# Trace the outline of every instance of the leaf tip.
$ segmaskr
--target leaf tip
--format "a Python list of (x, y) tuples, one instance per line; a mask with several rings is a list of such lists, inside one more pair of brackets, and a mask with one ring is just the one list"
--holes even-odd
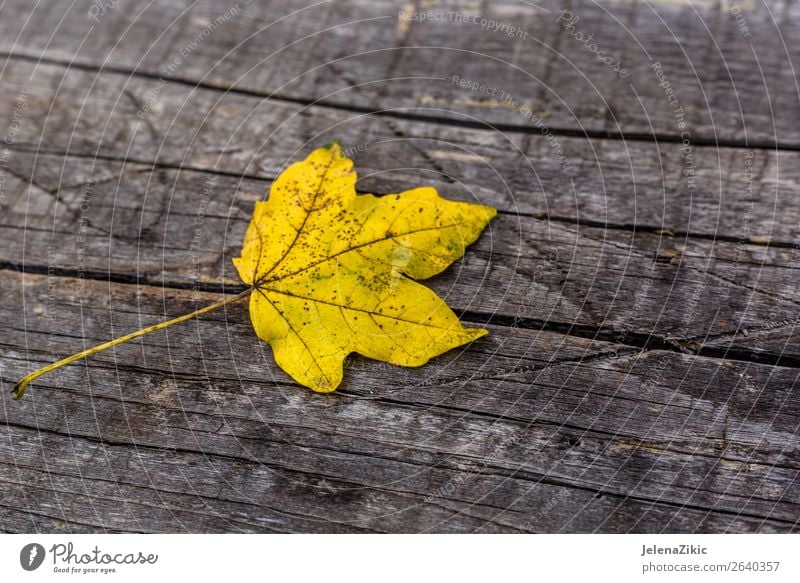
[(341, 152), (343, 146), (341, 140), (338, 138), (334, 138), (323, 146), (326, 149), (330, 150), (334, 152)]
[(301, 381), (301, 384), (304, 384), (313, 391), (320, 394), (333, 393), (340, 385), (342, 380), (342, 376), (335, 378), (330, 378), (324, 375), (314, 379), (307, 383)]
[(471, 328), (470, 331), (472, 333), (470, 341), (473, 341), (483, 337), (489, 335), (489, 330), (481, 328)]

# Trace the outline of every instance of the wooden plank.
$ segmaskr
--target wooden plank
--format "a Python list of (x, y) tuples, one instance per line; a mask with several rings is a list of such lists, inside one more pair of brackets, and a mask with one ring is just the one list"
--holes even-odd
[[(0, 74), (0, 301), (2, 387), (39, 365), (100, 341), (215, 301), (223, 289), (239, 289), (231, 267), (253, 206), (284, 166), (334, 136), (343, 140), (360, 170), (359, 190), (381, 194), (430, 183), (452, 198), (497, 206), (502, 214), (460, 264), (429, 283), (471, 324), (487, 323), (492, 335), (419, 369), (399, 369), (354, 357), (341, 392), (316, 396), (290, 382), (254, 337), (243, 304), (44, 377), (21, 403), (6, 399), (0, 419), (0, 480), (8, 495), (0, 505), (0, 530), (168, 532), (785, 532), (798, 530), (800, 452), (797, 447), (798, 290), (800, 193), (797, 88), (790, 65), (799, 49), (784, 42), (798, 28), (795, 3), (744, 5), (747, 36), (724, 3), (542, 2), (544, 11), (505, 1), (483, 6), (481, 16), (521, 26), (526, 38), (514, 39), (458, 18), (409, 23), (390, 2), (249, 4), (224, 17), (212, 2), (133, 2), (87, 19), (91, 3), (11, 2), (0, 7), (0, 48), (7, 56)], [(630, 68), (629, 78), (615, 74), (556, 20), (563, 7), (579, 18), (573, 23)], [(546, 131), (517, 107), (491, 99), (486, 89), (505, 91), (544, 119)], [(474, 6), (456, 2), (437, 5), (436, 14), (478, 14)], [(472, 90), (452, 76), (485, 84)], [(671, 104), (665, 80), (678, 98)]]
[[(684, 131), (693, 142), (721, 141), (799, 147), (800, 90), (793, 73), (800, 49), (790, 41), (800, 33), (800, 6), (789, 0), (777, 2), (648, 2), (573, 0), (540, 0), (534, 4), (507, 0), (481, 4), (452, 0), (425, 9), (384, 0), (321, 2), (253, 2), (222, 6), (210, 0), (134, 1), (99, 12), (91, 0), (72, 2), (11, 0), (3, 4), (0, 51), (97, 67), (102, 66), (157, 77), (163, 75), (187, 81), (307, 102), (320, 99), (337, 106), (370, 110), (398, 110), (432, 119), (510, 125), (538, 133), (537, 119), (553, 130), (621, 133), (679, 139)], [(613, 63), (611, 67), (597, 57), (599, 50)], [(416, 9), (418, 17), (404, 18)]]
[[(800, 202), (800, 152), (730, 148), (694, 147), (687, 153), (681, 145), (503, 133), (368, 116), (318, 107), (306, 107), (176, 84), (39, 65), (32, 83), (29, 62), (11, 61), (0, 81), (0, 118), (19, 119), (11, 148), (66, 152), (78, 156), (124, 159), (170, 166), (183, 166), (271, 179), (289, 163), (306, 154), (313, 147), (339, 137), (357, 162), (363, 190), (380, 192), (405, 189), (426, 181), (465, 197), (485, 199), (506, 211), (573, 222), (697, 235), (712, 239), (745, 240), (800, 248), (797, 232)], [(22, 158), (7, 167), (30, 176), (34, 158)], [(136, 115), (154, 94), (156, 98), (143, 120)], [(19, 92), (28, 91), (24, 109), (18, 110)], [(46, 189), (61, 188), (58, 181), (50, 178)], [(35, 205), (27, 212), (40, 212)]]
[[(154, 336), (41, 379), (23, 401), (5, 403), (0, 454), (5, 492), (2, 528), (25, 530), (36, 524), (72, 532), (96, 529), (131, 531), (440, 531), (693, 532), (794, 531), (800, 499), (794, 370), (710, 359), (657, 350), (625, 352), (612, 344), (531, 330), (493, 327), (488, 338), (437, 360), (424, 369), (403, 369), (355, 359), (341, 393), (315, 395), (289, 382), (251, 332), (244, 306), (234, 306), (227, 312)], [(193, 292), (87, 281), (84, 300), (76, 300), (70, 291), (75, 281), (2, 271), (0, 320), (7, 329), (20, 326), (19, 301), (24, 298), (24, 330), (4, 339), (2, 378), (14, 378), (35, 365), (112, 333), (151, 321), (187, 310), (200, 299)]]
[[(448, 299), (455, 309), (473, 313), (475, 318), (499, 322), (528, 319), (528, 326), (570, 328), (637, 346), (653, 344), (698, 352), (719, 356), (798, 365), (797, 321), (800, 317), (797, 250), (659, 233), (612, 230), (519, 216), (506, 209), (457, 267), (430, 281), (433, 288)], [(57, 270), (77, 276), (148, 282), (181, 287), (241, 285), (231, 263), (238, 254), (255, 200), (262, 199), (270, 184), (264, 180), (90, 159), (15, 153), (8, 161), (19, 181), (16, 198), (8, 198), (11, 212), (0, 218), (0, 224), (6, 231), (0, 257), (7, 265), (45, 274)], [(444, 195), (474, 201), (471, 190), (443, 184)], [(479, 201), (504, 208), (503, 197), (484, 190)], [(418, 178), (403, 173), (404, 189), (420, 183)], [(747, 333), (759, 335), (757, 350), (750, 350)]]

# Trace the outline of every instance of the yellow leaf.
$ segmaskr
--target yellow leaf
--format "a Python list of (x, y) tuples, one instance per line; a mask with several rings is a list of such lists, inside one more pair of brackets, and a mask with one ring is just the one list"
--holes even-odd
[(254, 288), (250, 300), (250, 316), (258, 337), (271, 345), (277, 364), (298, 382), (318, 392), (334, 391), (342, 381), (344, 360), (352, 352), (401, 366), (421, 366), (433, 357), (487, 334), (486, 329), (464, 328), (444, 301), (415, 279), (426, 279), (442, 271), (463, 255), (466, 246), (475, 241), (496, 212), (492, 207), (444, 200), (433, 188), (425, 187), (385, 196), (356, 195), (356, 174), (351, 160), (344, 156), (338, 143), (312, 152), (305, 161), (293, 164), (274, 181), (267, 202), (258, 202), (239, 257), (233, 260), (242, 280)]
[(245, 237), (241, 257), (233, 260), (243, 281), (250, 286), (247, 290), (185, 315), (138, 330), (41, 367), (20, 379), (10, 391), (20, 400), (30, 385), (43, 375), (119, 345), (250, 298), (250, 315), (257, 335), (272, 346), (276, 362), (298, 382), (320, 392), (334, 391), (342, 380), (344, 359), (353, 352), (398, 365), (420, 366), (433, 357), (485, 335), (487, 330), (463, 328), (450, 308), (430, 290), (412, 280), (433, 277), (463, 255), (465, 247), (474, 241), (497, 212), (491, 207), (443, 200), (433, 188), (421, 188), (383, 197), (355, 194), (356, 175), (351, 161), (344, 156), (338, 144), (316, 150), (304, 161), (293, 165), (275, 179), (268, 202), (258, 202)]

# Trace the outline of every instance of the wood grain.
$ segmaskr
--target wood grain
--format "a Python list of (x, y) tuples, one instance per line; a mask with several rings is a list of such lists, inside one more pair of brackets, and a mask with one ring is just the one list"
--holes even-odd
[[(662, 230), (612, 229), (518, 212), (497, 193), (482, 191), (480, 197), (463, 184), (438, 184), (447, 196), (491, 204), (501, 209), (501, 214), (459, 265), (431, 281), (431, 286), (456, 308), (481, 321), (513, 322), (610, 339), (639, 346), (655, 345), (716, 356), (800, 366), (796, 325), (800, 316), (800, 293), (797, 286), (797, 249), (775, 245), (677, 234)], [(269, 180), (93, 159), (21, 153), (9, 157), (9, 165), (19, 177), (32, 173), (30, 182), (19, 179), (18, 195), (1, 224), (10, 235), (0, 257), (8, 266), (36, 273), (59, 273), (187, 288), (242, 289), (233, 267), (255, 201), (263, 198), (269, 187)], [(402, 170), (392, 183), (405, 190), (421, 183), (412, 170)], [(367, 184), (381, 185), (376, 175)], [(30, 209), (43, 209), (39, 217)]]
[[(534, 135), (520, 132), (472, 129), (353, 113), (325, 107), (290, 104), (254, 97), (111, 73), (101, 74), (51, 65), (38, 65), (32, 82), (30, 62), (11, 59), (0, 82), (0, 115), (13, 118), (20, 92), (30, 92), (10, 149), (63, 154), (95, 160), (107, 159), (203, 170), (231, 175), (273, 179), (280, 170), (312, 148), (338, 137), (359, 166), (362, 189), (382, 193), (409, 187), (422, 179), (462, 197), (486, 198), (506, 211), (568, 221), (631, 229), (663, 230), (715, 239), (769, 242), (786, 247), (798, 246), (795, 216), (800, 216), (800, 152), (736, 147), (723, 148), (693, 146), (687, 152), (681, 144)], [(21, 158), (17, 164), (23, 176), (29, 175), (37, 157)], [(150, 95), (156, 100), (143, 118), (138, 117)], [(48, 189), (59, 188), (58, 181), (49, 180)], [(27, 213), (42, 212), (41, 203)]]
[[(798, 59), (799, 7), (795, 2), (650, 2), (571, 0), (541, 0), (535, 3), (508, 0), (486, 3), (452, 0), (431, 5), (393, 2), (388, 0), (320, 2), (299, 1), (236, 3), (137, 0), (105, 12), (96, 22), (89, 16), (92, 0), (27, 2), (15, 0), (4, 3), (0, 50), (12, 54), (144, 74), (308, 103), (320, 100), (342, 108), (393, 111), (476, 124), (506, 124), (538, 133), (531, 111), (559, 131), (679, 137), (687, 128), (692, 141), (800, 145), (800, 132), (794, 122), (800, 112), (800, 90), (790, 64)], [(623, 77), (598, 58), (597, 51), (623, 66), (629, 76)], [(453, 76), (491, 88), (473, 91), (453, 83)], [(666, 94), (665, 79), (677, 97), (677, 107)], [(664, 78), (657, 75), (654, 64), (660, 63)], [(678, 127), (684, 113), (688, 128)]]
[[(272, 364), (269, 354), (250, 331), (243, 305), (200, 322), (152, 337), (42, 379), (24, 400), (4, 407), (5, 487), (30, 511), (62, 522), (66, 531), (105, 528), (124, 530), (279, 531), (556, 531), (787, 530), (795, 523), (800, 493), (793, 487), (800, 465), (795, 438), (797, 412), (789, 390), (774, 389), (795, 376), (790, 369), (701, 358), (655, 350), (625, 350), (616, 345), (545, 332), (494, 326), (488, 339), (441, 358), (425, 369), (403, 369), (355, 359), (341, 392), (322, 397), (298, 388)], [(3, 375), (15, 377), (30, 367), (109, 335), (192, 308), (193, 292), (87, 281), (85, 299), (75, 299), (68, 285), (48, 285), (48, 278), (3, 272), (3, 327), (17, 324), (20, 300), (31, 311), (17, 343), (4, 347)], [(11, 517), (5, 528), (30, 528), (30, 517)]]
[[(797, 372), (800, 367), (800, 172), (799, 92), (793, 71), (800, 10), (795, 2), (742, 2), (738, 21), (728, 2), (550, 1), (402, 5), (386, 1), (283, 2), (131, 1), (91, 15), (92, 2), (8, 1), (0, 6), (0, 384), (4, 392), (0, 414), (0, 531), (24, 532), (797, 532), (800, 503)], [(319, 396), (292, 383), (253, 334), (244, 304), (142, 339), (41, 378), (21, 402), (12, 401), (5, 387), (43, 364), (147, 325), (194, 310), (243, 289), (231, 268), (252, 210), (286, 165), (337, 137), (357, 163), (359, 191), (386, 194), (430, 183), (449, 198), (494, 205), (500, 215), (460, 262), (427, 283), (470, 325), (486, 325), (491, 335), (418, 369), (402, 369), (353, 356), (341, 391)], [(622, 78), (576, 37), (587, 33), (630, 73)], [(440, 15), (421, 22), (398, 17), (409, 10)], [(572, 30), (557, 20), (564, 9), (577, 18)], [(490, 28), (516, 25), (520, 39)], [(513, 106), (496, 96), (501, 90), (520, 102)]]

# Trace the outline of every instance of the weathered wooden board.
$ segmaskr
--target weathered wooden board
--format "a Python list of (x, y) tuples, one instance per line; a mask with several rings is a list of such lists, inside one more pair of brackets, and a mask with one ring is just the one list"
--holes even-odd
[[(796, 440), (797, 400), (790, 397), (794, 370), (701, 358), (663, 351), (626, 351), (613, 344), (518, 328), (492, 327), (489, 338), (435, 361), (428, 369), (402, 369), (356, 359), (341, 393), (313, 395), (288, 382), (250, 331), (244, 306), (234, 306), (227, 312), (98, 357), (89, 368), (78, 365), (42, 379), (23, 401), (5, 405), (2, 447), (5, 529), (251, 531), (663, 531), (783, 531), (794, 527), (800, 498), (796, 482), (800, 461)], [(3, 272), (0, 317), (6, 330), (19, 324), (18, 304), (26, 306), (25, 330), (3, 340), (2, 377), (20, 375), (37, 363), (114, 333), (158, 319), (212, 298), (183, 291), (85, 281), (85, 300), (74, 300), (67, 280)], [(548, 362), (548, 354), (558, 354), (561, 362)]]
[[(598, 3), (591, 0), (539, 0), (535, 3), (506, 0), (479, 3), (468, 0), (427, 3), (399, 3), (388, 0), (319, 2), (296, 1), (219, 3), (211, 0), (132, 0), (92, 14), (93, 0), (75, 2), (8, 0), (2, 6), (0, 52), (165, 77), (306, 102), (320, 100), (343, 107), (397, 111), (433, 119), (452, 119), (467, 123), (505, 124), (538, 132), (537, 119), (552, 128), (572, 132), (605, 132), (679, 137), (685, 130), (693, 141), (729, 141), (800, 146), (800, 89), (789, 64), (800, 55), (795, 39), (800, 33), (800, 6), (790, 0), (632, 2), (620, 0)], [(461, 79), (478, 85), (477, 91), (458, 85)], [(668, 101), (666, 82), (678, 101)], [(598, 51), (613, 64), (609, 66), (598, 57)], [(662, 77), (653, 67), (660, 62)]]
[[(0, 418), (0, 531), (252, 532), (797, 532), (800, 501), (797, 370), (800, 366), (800, 151), (798, 84), (793, 74), (800, 10), (794, 2), (588, 2), (397, 4), (382, 0), (370, 2), (124, 2), (90, 13), (92, 2), (8, 2), (0, 6), (0, 373), (0, 389), (38, 366), (93, 344), (215, 301), (240, 287), (231, 266), (253, 207), (285, 165), (332, 138), (340, 138), (360, 170), (359, 191), (383, 194), (430, 183), (452, 198), (496, 205), (501, 215), (462, 261), (429, 282), (469, 324), (489, 326), (490, 336), (419, 369), (402, 369), (353, 357), (342, 390), (322, 397), (298, 387), (274, 365), (270, 351), (252, 332), (244, 304), (126, 346), (42, 378), (20, 403), (3, 396)], [(572, 33), (583, 31), (628, 68), (628, 78), (611, 71)], [(487, 21), (517, 25), (525, 37), (511, 40)], [(413, 10), (442, 15), (422, 22), (397, 17)], [(571, 30), (556, 21), (562, 8), (578, 17)], [(486, 93), (493, 88), (520, 100), (516, 107)], [(453, 82), (453, 76), (485, 84), (476, 91)], [(451, 14), (486, 17), (483, 25)], [(679, 101), (669, 103), (665, 79)]]
[[(434, 280), (433, 287), (455, 307), (498, 322), (525, 319), (538, 326), (579, 327), (586, 334), (597, 334), (641, 346), (652, 343), (719, 356), (728, 348), (730, 358), (799, 365), (800, 359), (797, 324), (800, 314), (797, 249), (623, 229), (617, 230), (552, 221), (514, 213), (501, 194), (483, 191), (478, 200), (505, 210), (460, 264)], [(265, 180), (81, 158), (17, 153), (9, 157), (9, 166), (19, 176), (31, 175), (32, 183), (20, 179), (10, 211), (0, 221), (10, 236), (0, 252), (0, 261), (42, 274), (57, 269), (66, 274), (102, 277), (108, 273), (117, 281), (138, 281), (182, 287), (240, 285), (230, 260), (238, 255), (254, 201), (263, 198), (270, 184)], [(447, 195), (471, 201), (470, 186), (440, 184)], [(413, 171), (404, 171), (394, 179), (408, 189), (420, 179)], [(758, 334), (759, 344), (751, 351), (750, 333)]]
[[(358, 164), (362, 189), (383, 192), (408, 188), (422, 180), (447, 186), (447, 191), (465, 197), (486, 198), (505, 211), (577, 222), (654, 230), (732, 240), (768, 241), (787, 247), (800, 246), (796, 238), (800, 212), (800, 152), (693, 146), (687, 153), (680, 144), (543, 136), (453, 127), (346, 112), (324, 107), (309, 107), (109, 73), (103, 75), (57, 66), (38, 65), (33, 83), (29, 81), (31, 65), (25, 61), (11, 60), (0, 82), (0, 115), (12, 119), (21, 91), (29, 90), (11, 148), (64, 153), (91, 158), (123, 159), (272, 179), (289, 162), (333, 138), (341, 139)], [(19, 160), (19, 173), (29, 174), (34, 159)], [(148, 96), (157, 96), (143, 119), (138, 116)], [(74, 180), (68, 173), (59, 172), (63, 180)], [(27, 213), (41, 211), (35, 205)]]

